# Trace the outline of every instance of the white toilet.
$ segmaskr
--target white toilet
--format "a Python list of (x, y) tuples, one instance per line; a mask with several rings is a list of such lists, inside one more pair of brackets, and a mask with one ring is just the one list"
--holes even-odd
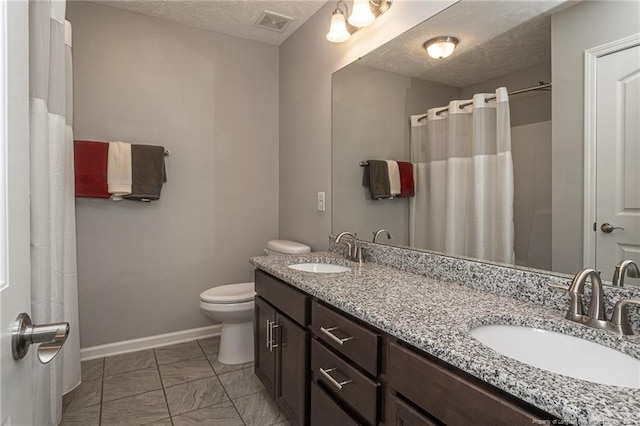
[[(246, 283), (231, 284), (214, 287), (205, 291), (200, 294), (200, 308), (207, 316), (223, 324), (218, 359), (220, 363), (234, 365), (254, 361), (253, 332), (254, 301), (255, 293), (253, 281)], [(283, 255), (309, 253), (311, 247), (296, 242), (284, 240), (270, 240), (265, 251), (269, 255)]]

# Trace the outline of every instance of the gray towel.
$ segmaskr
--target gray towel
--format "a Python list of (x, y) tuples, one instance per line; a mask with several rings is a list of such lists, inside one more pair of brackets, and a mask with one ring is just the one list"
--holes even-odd
[(372, 199), (378, 199), (389, 198), (391, 197), (389, 175), (387, 162), (384, 160), (368, 160), (368, 184), (371, 194)]
[(123, 198), (130, 200), (144, 201), (159, 200), (163, 183), (167, 181), (164, 160), (164, 147), (148, 145), (139, 145), (131, 144), (132, 192)]

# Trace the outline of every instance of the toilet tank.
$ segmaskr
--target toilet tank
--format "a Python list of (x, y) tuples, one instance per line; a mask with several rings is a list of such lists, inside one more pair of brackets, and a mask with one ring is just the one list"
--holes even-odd
[(310, 246), (296, 242), (292, 241), (284, 240), (270, 240), (267, 245), (267, 249), (265, 249), (265, 253), (268, 255), (300, 254), (312, 252)]

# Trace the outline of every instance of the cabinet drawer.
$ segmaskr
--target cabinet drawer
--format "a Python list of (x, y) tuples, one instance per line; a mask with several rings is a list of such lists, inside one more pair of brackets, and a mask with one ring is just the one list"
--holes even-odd
[(393, 426), (439, 426), (441, 423), (432, 420), (413, 408), (397, 397), (387, 393), (387, 420), (384, 425)]
[(314, 382), (311, 382), (311, 415), (310, 426), (325, 426), (329, 425), (344, 426), (356, 426), (360, 424), (351, 417), (329, 397), (323, 389)]
[(410, 400), (443, 423), (453, 425), (477, 425), (480, 418), (483, 424), (512, 426), (517, 425), (531, 426), (539, 417), (516, 405), (504, 398), (491, 392), (435, 363), (395, 343), (391, 343), (390, 347), (388, 372), (389, 386)]
[(255, 289), (258, 295), (287, 315), (299, 324), (305, 327), (308, 323), (308, 310), (307, 308), (308, 296), (270, 275), (260, 270), (255, 270)]
[(314, 301), (312, 305), (312, 316), (311, 325), (313, 333), (319, 338), (337, 351), (349, 358), (373, 376), (377, 376), (379, 364), (379, 334), (373, 332), (341, 314)]
[(322, 383), (324, 387), (331, 390), (332, 395), (341, 403), (350, 408), (364, 419), (366, 424), (377, 425), (379, 385), (341, 359), (317, 340), (313, 338), (311, 348), (311, 366), (315, 380)]

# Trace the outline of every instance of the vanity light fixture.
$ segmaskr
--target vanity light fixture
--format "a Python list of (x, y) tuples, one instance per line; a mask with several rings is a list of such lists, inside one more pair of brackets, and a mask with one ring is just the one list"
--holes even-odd
[[(332, 14), (330, 29), (326, 36), (329, 41), (335, 43), (340, 43), (348, 40), (352, 34), (361, 28), (372, 24), (376, 18), (388, 10), (391, 5), (393, 0), (378, 0), (377, 4), (374, 0), (353, 0), (353, 9), (350, 16), (347, 5), (344, 0), (339, 0)], [(348, 20), (344, 18), (348, 14)]]
[(424, 43), (423, 45), (430, 57), (437, 59), (443, 59), (451, 55), (459, 42), (457, 38), (449, 36), (444, 36), (431, 39)]
[(347, 7), (343, 1), (338, 1), (336, 8), (332, 13), (330, 29), (326, 36), (327, 40), (334, 43), (339, 43), (347, 41), (351, 36), (351, 32), (349, 32), (346, 26), (346, 22), (344, 13), (341, 8), (341, 3), (344, 7), (346, 11)]

